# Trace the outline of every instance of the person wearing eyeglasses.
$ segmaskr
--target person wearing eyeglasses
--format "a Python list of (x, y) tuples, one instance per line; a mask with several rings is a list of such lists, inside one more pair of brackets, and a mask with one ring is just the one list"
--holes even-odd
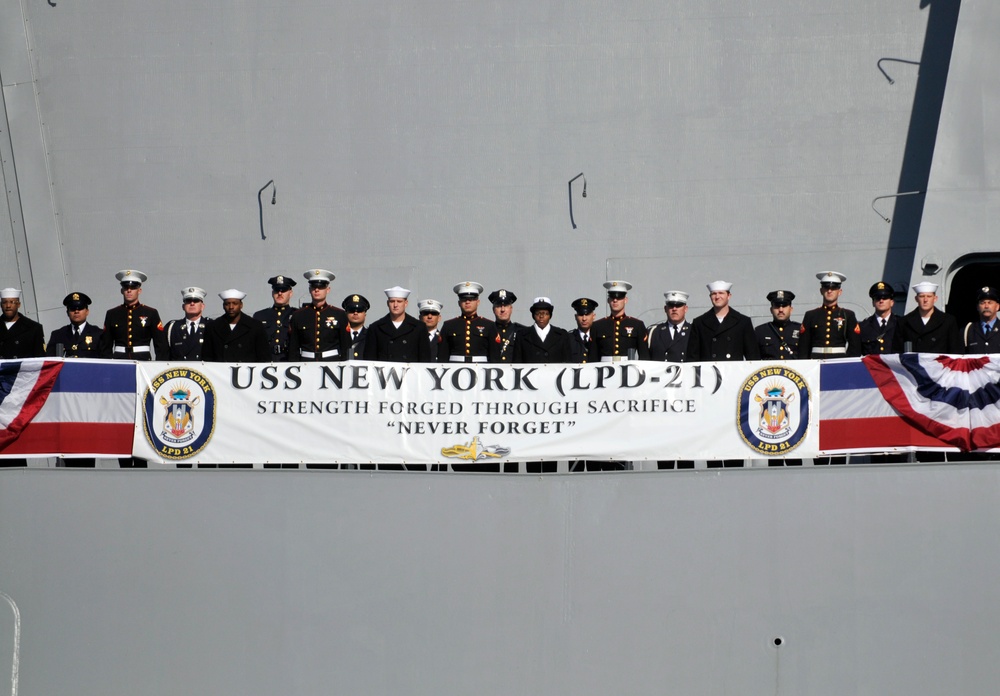
[(825, 359), (861, 356), (860, 326), (854, 312), (839, 305), (839, 300), (842, 294), (842, 284), (847, 280), (845, 275), (835, 271), (826, 271), (815, 274), (819, 281), (823, 302), (821, 306), (806, 312), (800, 329), (799, 346), (799, 358), (804, 359)]
[(430, 362), (438, 362), (438, 347), (441, 340), (439, 326), (443, 307), (443, 303), (433, 299), (426, 299), (418, 302), (419, 319), (423, 323), (427, 331), (427, 338), (431, 351)]
[(648, 328), (648, 340), (650, 359), (656, 361), (683, 362), (687, 348), (691, 327), (691, 323), (686, 320), (689, 294), (681, 291), (669, 291), (664, 293), (665, 299), (664, 311), (667, 317), (665, 321), (654, 324)]
[(181, 290), (182, 300), (182, 308), (185, 315), (183, 319), (175, 319), (168, 322), (165, 327), (169, 349), (168, 360), (183, 361), (201, 361), (205, 335), (205, 330), (209, 321), (203, 314), (206, 291), (199, 287), (191, 286)]

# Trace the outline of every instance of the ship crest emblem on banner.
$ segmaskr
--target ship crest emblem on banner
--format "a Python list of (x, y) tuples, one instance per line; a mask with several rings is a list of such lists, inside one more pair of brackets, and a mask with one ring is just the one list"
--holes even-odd
[(480, 439), (477, 435), (469, 443), (455, 445), (441, 449), (442, 456), (449, 458), (455, 458), (470, 461), (479, 461), (491, 459), (498, 459), (506, 456), (510, 454), (511, 449), (497, 445), (482, 445)]
[(800, 444), (806, 436), (809, 422), (809, 389), (805, 380), (799, 373), (782, 366), (770, 366), (756, 371), (745, 380), (741, 387), (737, 406), (738, 412), (737, 422), (742, 438), (756, 453), (773, 456), (784, 456)]
[(173, 460), (187, 459), (193, 457), (203, 450), (210, 440), (214, 431), (216, 413), (215, 390), (207, 378), (199, 372), (185, 368), (175, 368), (159, 374), (150, 383), (145, 392), (143, 402), (144, 415), (143, 422), (147, 441), (161, 457)]

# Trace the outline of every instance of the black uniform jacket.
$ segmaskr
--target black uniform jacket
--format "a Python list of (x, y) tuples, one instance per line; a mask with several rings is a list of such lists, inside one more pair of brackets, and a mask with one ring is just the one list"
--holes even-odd
[(636, 318), (627, 316), (614, 317), (608, 316), (594, 322), (591, 329), (591, 334), (594, 344), (590, 360), (597, 361), (605, 357), (629, 357), (629, 350), (635, 350), (637, 359), (648, 360), (649, 356), (647, 341), (647, 330), (644, 322)]
[(759, 325), (755, 329), (761, 359), (776, 360), (798, 359), (798, 343), (801, 324), (788, 320), (782, 322), (774, 321)]
[(206, 329), (211, 320), (205, 317), (198, 317), (196, 331), (192, 334), (187, 334), (186, 329), (187, 319), (177, 319), (169, 321), (166, 325), (165, 329), (169, 352), (167, 357), (171, 360), (188, 361), (199, 361), (203, 359), (202, 355)]
[(210, 322), (206, 330), (202, 353), (202, 359), (207, 362), (268, 362), (272, 357), (265, 328), (262, 323), (241, 312), (239, 320), (232, 328), (227, 316), (222, 316)]
[(567, 331), (558, 327), (550, 326), (547, 336), (543, 342), (533, 325), (519, 331), (514, 346), (513, 362), (520, 363), (561, 363), (571, 361), (570, 344), (570, 337)]
[(964, 336), (967, 354), (993, 354), (1000, 353), (1000, 321), (996, 321), (985, 336), (982, 331), (982, 322), (977, 320), (968, 324), (965, 329)]
[(862, 355), (871, 355), (891, 353), (893, 346), (893, 339), (900, 320), (898, 315), (890, 314), (884, 330), (877, 316), (873, 314), (859, 322), (860, 332), (860, 339)]
[(150, 342), (154, 346), (156, 360), (166, 360), (169, 352), (164, 329), (157, 309), (138, 303), (131, 306), (119, 305), (108, 310), (106, 314), (102, 339), (102, 357), (109, 358), (148, 361), (154, 357), (149, 351)]
[(578, 363), (585, 363), (592, 360), (597, 350), (593, 348), (594, 343), (590, 335), (585, 338), (579, 329), (571, 331), (569, 337), (570, 358), (569, 362)]
[(509, 322), (502, 324), (498, 322), (493, 322), (499, 337), (499, 362), (511, 362), (513, 359), (514, 349), (514, 345), (520, 333), (530, 328), (517, 322)]
[(818, 359), (857, 357), (861, 356), (860, 329), (854, 312), (837, 305), (827, 307), (823, 306), (807, 311), (803, 319), (799, 340), (799, 357), (803, 359), (813, 358)]
[(685, 321), (679, 327), (680, 331), (676, 338), (673, 338), (669, 320), (649, 326), (648, 333), (649, 359), (656, 361), (683, 362), (688, 348), (691, 326), (691, 322)]
[(426, 335), (430, 347), (431, 355), (430, 362), (439, 362), (439, 356), (441, 337), (440, 329), (436, 329)]
[(919, 314), (918, 308), (902, 317), (893, 338), (893, 352), (902, 353), (906, 348), (907, 341), (911, 343), (910, 352), (944, 354), (964, 354), (965, 350), (956, 319), (952, 316), (936, 308), (925, 325)]
[(446, 321), (441, 325), (441, 341), (439, 345), (438, 362), (482, 362), (485, 356), (487, 362), (500, 362), (501, 340), (493, 322), (477, 315), (469, 317), (460, 316)]
[(726, 361), (753, 360), (759, 359), (759, 349), (750, 318), (730, 308), (722, 322), (718, 321), (712, 309), (692, 320), (686, 357), (686, 361)]
[[(374, 322), (368, 328), (364, 348), (363, 359), (396, 362), (432, 362), (432, 344), (429, 338), (427, 328), (421, 321), (409, 315), (404, 315), (401, 325), (397, 329), (388, 314)], [(437, 347), (435, 342), (433, 348)]]
[(358, 360), (365, 359), (366, 342), (369, 335), (369, 327), (362, 326), (355, 337), (352, 329), (348, 326), (348, 333), (350, 338), (351, 344), (349, 355), (349, 360)]
[(268, 338), (272, 361), (288, 361), (288, 347), (291, 318), (296, 309), (289, 305), (282, 306), (272, 305), (272, 306), (258, 311), (253, 314), (253, 318), (259, 321), (264, 325)]
[[(296, 311), (291, 319), (288, 349), (288, 360), (293, 361), (344, 361), (349, 359), (352, 343), (347, 315), (342, 309), (328, 304), (319, 309), (314, 305), (308, 305)], [(302, 355), (309, 352), (313, 355)]]
[(0, 358), (9, 359), (40, 357), (45, 356), (44, 333), (42, 325), (18, 313), (16, 321), (8, 329), (4, 320), (0, 317)]
[(84, 323), (82, 327), (82, 336), (74, 337), (71, 331), (71, 325), (68, 324), (52, 332), (46, 350), (48, 356), (75, 358), (101, 358), (100, 345), (102, 332), (100, 328), (92, 324)]

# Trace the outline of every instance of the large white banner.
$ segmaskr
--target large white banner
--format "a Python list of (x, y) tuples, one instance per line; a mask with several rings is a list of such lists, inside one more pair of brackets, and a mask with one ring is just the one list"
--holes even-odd
[(137, 363), (137, 426), (134, 455), (162, 463), (489, 463), (532, 460), (640, 460), (811, 457), (818, 453), (819, 364), (813, 361), (678, 364), (641, 361), (576, 365), (410, 364), (369, 362), (257, 364)]

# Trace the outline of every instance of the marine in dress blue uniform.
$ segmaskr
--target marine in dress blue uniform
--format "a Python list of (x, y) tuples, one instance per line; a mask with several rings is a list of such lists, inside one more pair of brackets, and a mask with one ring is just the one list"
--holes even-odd
[(169, 353), (168, 359), (178, 361), (201, 361), (206, 329), (209, 321), (203, 314), (206, 291), (196, 286), (190, 286), (181, 290), (182, 300), (182, 307), (186, 316), (182, 319), (175, 319), (167, 322), (165, 330)]
[(1000, 353), (1000, 323), (997, 319), (997, 315), (1000, 310), (1000, 295), (995, 287), (989, 286), (981, 288), (977, 295), (977, 306), (978, 320), (967, 324), (964, 331), (964, 338), (967, 354), (995, 354)]
[(874, 355), (892, 353), (893, 339), (900, 318), (892, 312), (895, 293), (891, 285), (883, 281), (878, 281), (871, 286), (869, 293), (875, 313), (859, 322), (860, 330), (860, 341), (862, 355)]
[(630, 282), (619, 280), (612, 280), (604, 283), (611, 312), (609, 316), (595, 321), (591, 330), (591, 335), (594, 341), (594, 348), (592, 360), (611, 361), (634, 359), (649, 359), (647, 340), (647, 330), (643, 321), (625, 314), (625, 308), (628, 301), (627, 294), (632, 287)]
[(770, 310), (772, 314), (772, 321), (760, 325), (755, 328), (761, 359), (772, 360), (783, 360), (798, 359), (798, 344), (800, 324), (791, 321), (792, 306), (795, 296), (790, 290), (777, 290), (768, 293), (767, 298), (770, 303)]
[(667, 320), (648, 326), (648, 334), (649, 358), (654, 361), (683, 362), (687, 351), (691, 327), (691, 323), (686, 320), (687, 303), (689, 298), (688, 293), (674, 290), (664, 293), (665, 301), (664, 310), (667, 316)]
[(149, 278), (145, 273), (132, 269), (127, 269), (118, 272), (115, 277), (120, 282), (124, 303), (107, 311), (102, 339), (102, 357), (141, 361), (166, 360), (169, 351), (164, 328), (157, 310), (139, 302), (143, 284)]
[(477, 311), (483, 286), (473, 281), (465, 281), (454, 286), (453, 290), (458, 297), (458, 302), (461, 312), (460, 316), (445, 321), (442, 326), (438, 357), (439, 362), (500, 362), (501, 340), (493, 322), (478, 315)]
[(834, 271), (825, 271), (816, 274), (819, 282), (824, 305), (806, 312), (800, 329), (799, 348), (799, 358), (826, 359), (848, 357), (857, 357), (861, 356), (860, 329), (855, 313), (838, 305), (842, 290), (842, 285), (846, 278), (844, 274)]
[(280, 274), (267, 279), (271, 287), (272, 305), (253, 314), (253, 318), (259, 321), (263, 324), (268, 337), (269, 349), (271, 353), (271, 360), (275, 362), (283, 362), (288, 360), (288, 347), (291, 318), (295, 310), (291, 303), (294, 288), (297, 284), (294, 279), (285, 275)]
[(351, 338), (347, 314), (341, 309), (330, 305), (326, 302), (330, 283), (335, 277), (332, 272), (322, 269), (313, 269), (303, 274), (309, 284), (312, 303), (301, 308), (293, 314), (290, 326), (290, 335), (288, 355), (290, 361), (310, 361), (327, 362), (348, 360), (351, 348)]

